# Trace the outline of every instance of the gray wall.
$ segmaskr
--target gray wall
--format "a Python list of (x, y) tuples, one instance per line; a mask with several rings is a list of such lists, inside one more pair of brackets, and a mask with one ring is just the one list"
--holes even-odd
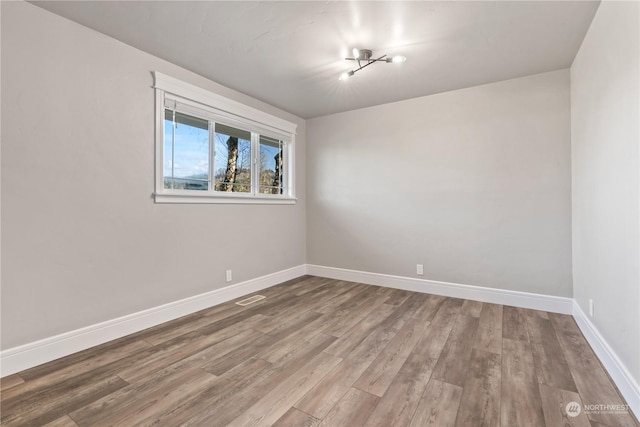
[[(235, 283), (305, 263), (305, 124), (302, 120), (93, 31), (24, 2), (1, 2), (2, 16), (2, 332), (2, 350), (226, 286), (224, 270), (233, 269)], [(297, 187), (300, 200), (296, 206), (254, 205), (178, 205), (154, 204), (151, 195), (154, 189), (154, 114), (153, 69), (181, 79), (297, 123)]]
[(424, 264), (424, 278), (428, 279), (568, 297), (572, 295), (571, 261), (570, 148), (570, 102), (568, 69), (307, 120), (307, 204), (307, 251), (309, 263), (372, 272), (416, 277), (416, 263)]
[(588, 314), (588, 299), (594, 300), (594, 316), (591, 320), (638, 382), (640, 382), (640, 308), (639, 163), (640, 72), (639, 59), (639, 2), (605, 2), (600, 6), (571, 69), (572, 145), (573, 215), (573, 267), (575, 299), (584, 312)]

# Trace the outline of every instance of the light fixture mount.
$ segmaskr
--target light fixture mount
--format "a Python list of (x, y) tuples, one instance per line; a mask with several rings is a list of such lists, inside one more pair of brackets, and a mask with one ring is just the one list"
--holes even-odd
[(376, 62), (395, 63), (405, 62), (406, 57), (399, 55), (393, 57), (389, 57), (385, 54), (377, 58), (373, 58), (373, 51), (369, 49), (361, 49), (353, 48), (353, 57), (348, 57), (344, 60), (352, 61), (356, 61), (359, 67), (344, 73), (340, 76), (340, 80), (345, 80), (354, 75), (358, 71)]
[(368, 60), (371, 58), (373, 54), (372, 50), (368, 49), (361, 49), (357, 51), (359, 52), (358, 59), (364, 60)]

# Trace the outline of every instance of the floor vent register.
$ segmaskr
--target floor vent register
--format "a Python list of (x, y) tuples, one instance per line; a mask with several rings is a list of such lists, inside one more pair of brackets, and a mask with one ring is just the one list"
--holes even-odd
[(266, 298), (265, 296), (261, 295), (255, 295), (249, 298), (236, 302), (236, 304), (242, 306), (246, 306)]

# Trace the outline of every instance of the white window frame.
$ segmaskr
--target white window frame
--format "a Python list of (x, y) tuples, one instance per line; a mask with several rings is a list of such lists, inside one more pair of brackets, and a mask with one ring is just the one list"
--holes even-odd
[[(295, 204), (295, 144), (296, 124), (209, 91), (155, 71), (154, 74), (155, 104), (156, 111), (155, 124), (155, 203), (224, 203), (247, 204)], [(164, 134), (165, 100), (174, 101), (183, 107), (182, 111), (188, 114), (191, 109), (199, 117), (252, 132), (252, 159), (259, 155), (258, 134), (284, 141), (283, 162), (285, 170), (284, 194), (259, 194), (257, 166), (252, 160), (252, 193), (214, 191), (215, 181), (213, 174), (213, 161), (214, 145), (210, 143), (210, 160), (209, 191), (197, 190), (171, 189), (164, 188)]]

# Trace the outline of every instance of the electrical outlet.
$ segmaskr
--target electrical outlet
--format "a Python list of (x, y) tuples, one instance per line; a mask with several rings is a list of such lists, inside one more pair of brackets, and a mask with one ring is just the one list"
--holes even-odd
[(417, 264), (417, 266), (416, 271), (417, 275), (423, 275), (423, 265), (421, 264)]
[(226, 282), (231, 282), (232, 280), (232, 270), (226, 270)]
[(589, 315), (592, 317), (594, 317), (594, 304), (592, 299), (589, 299), (588, 304), (589, 302)]

